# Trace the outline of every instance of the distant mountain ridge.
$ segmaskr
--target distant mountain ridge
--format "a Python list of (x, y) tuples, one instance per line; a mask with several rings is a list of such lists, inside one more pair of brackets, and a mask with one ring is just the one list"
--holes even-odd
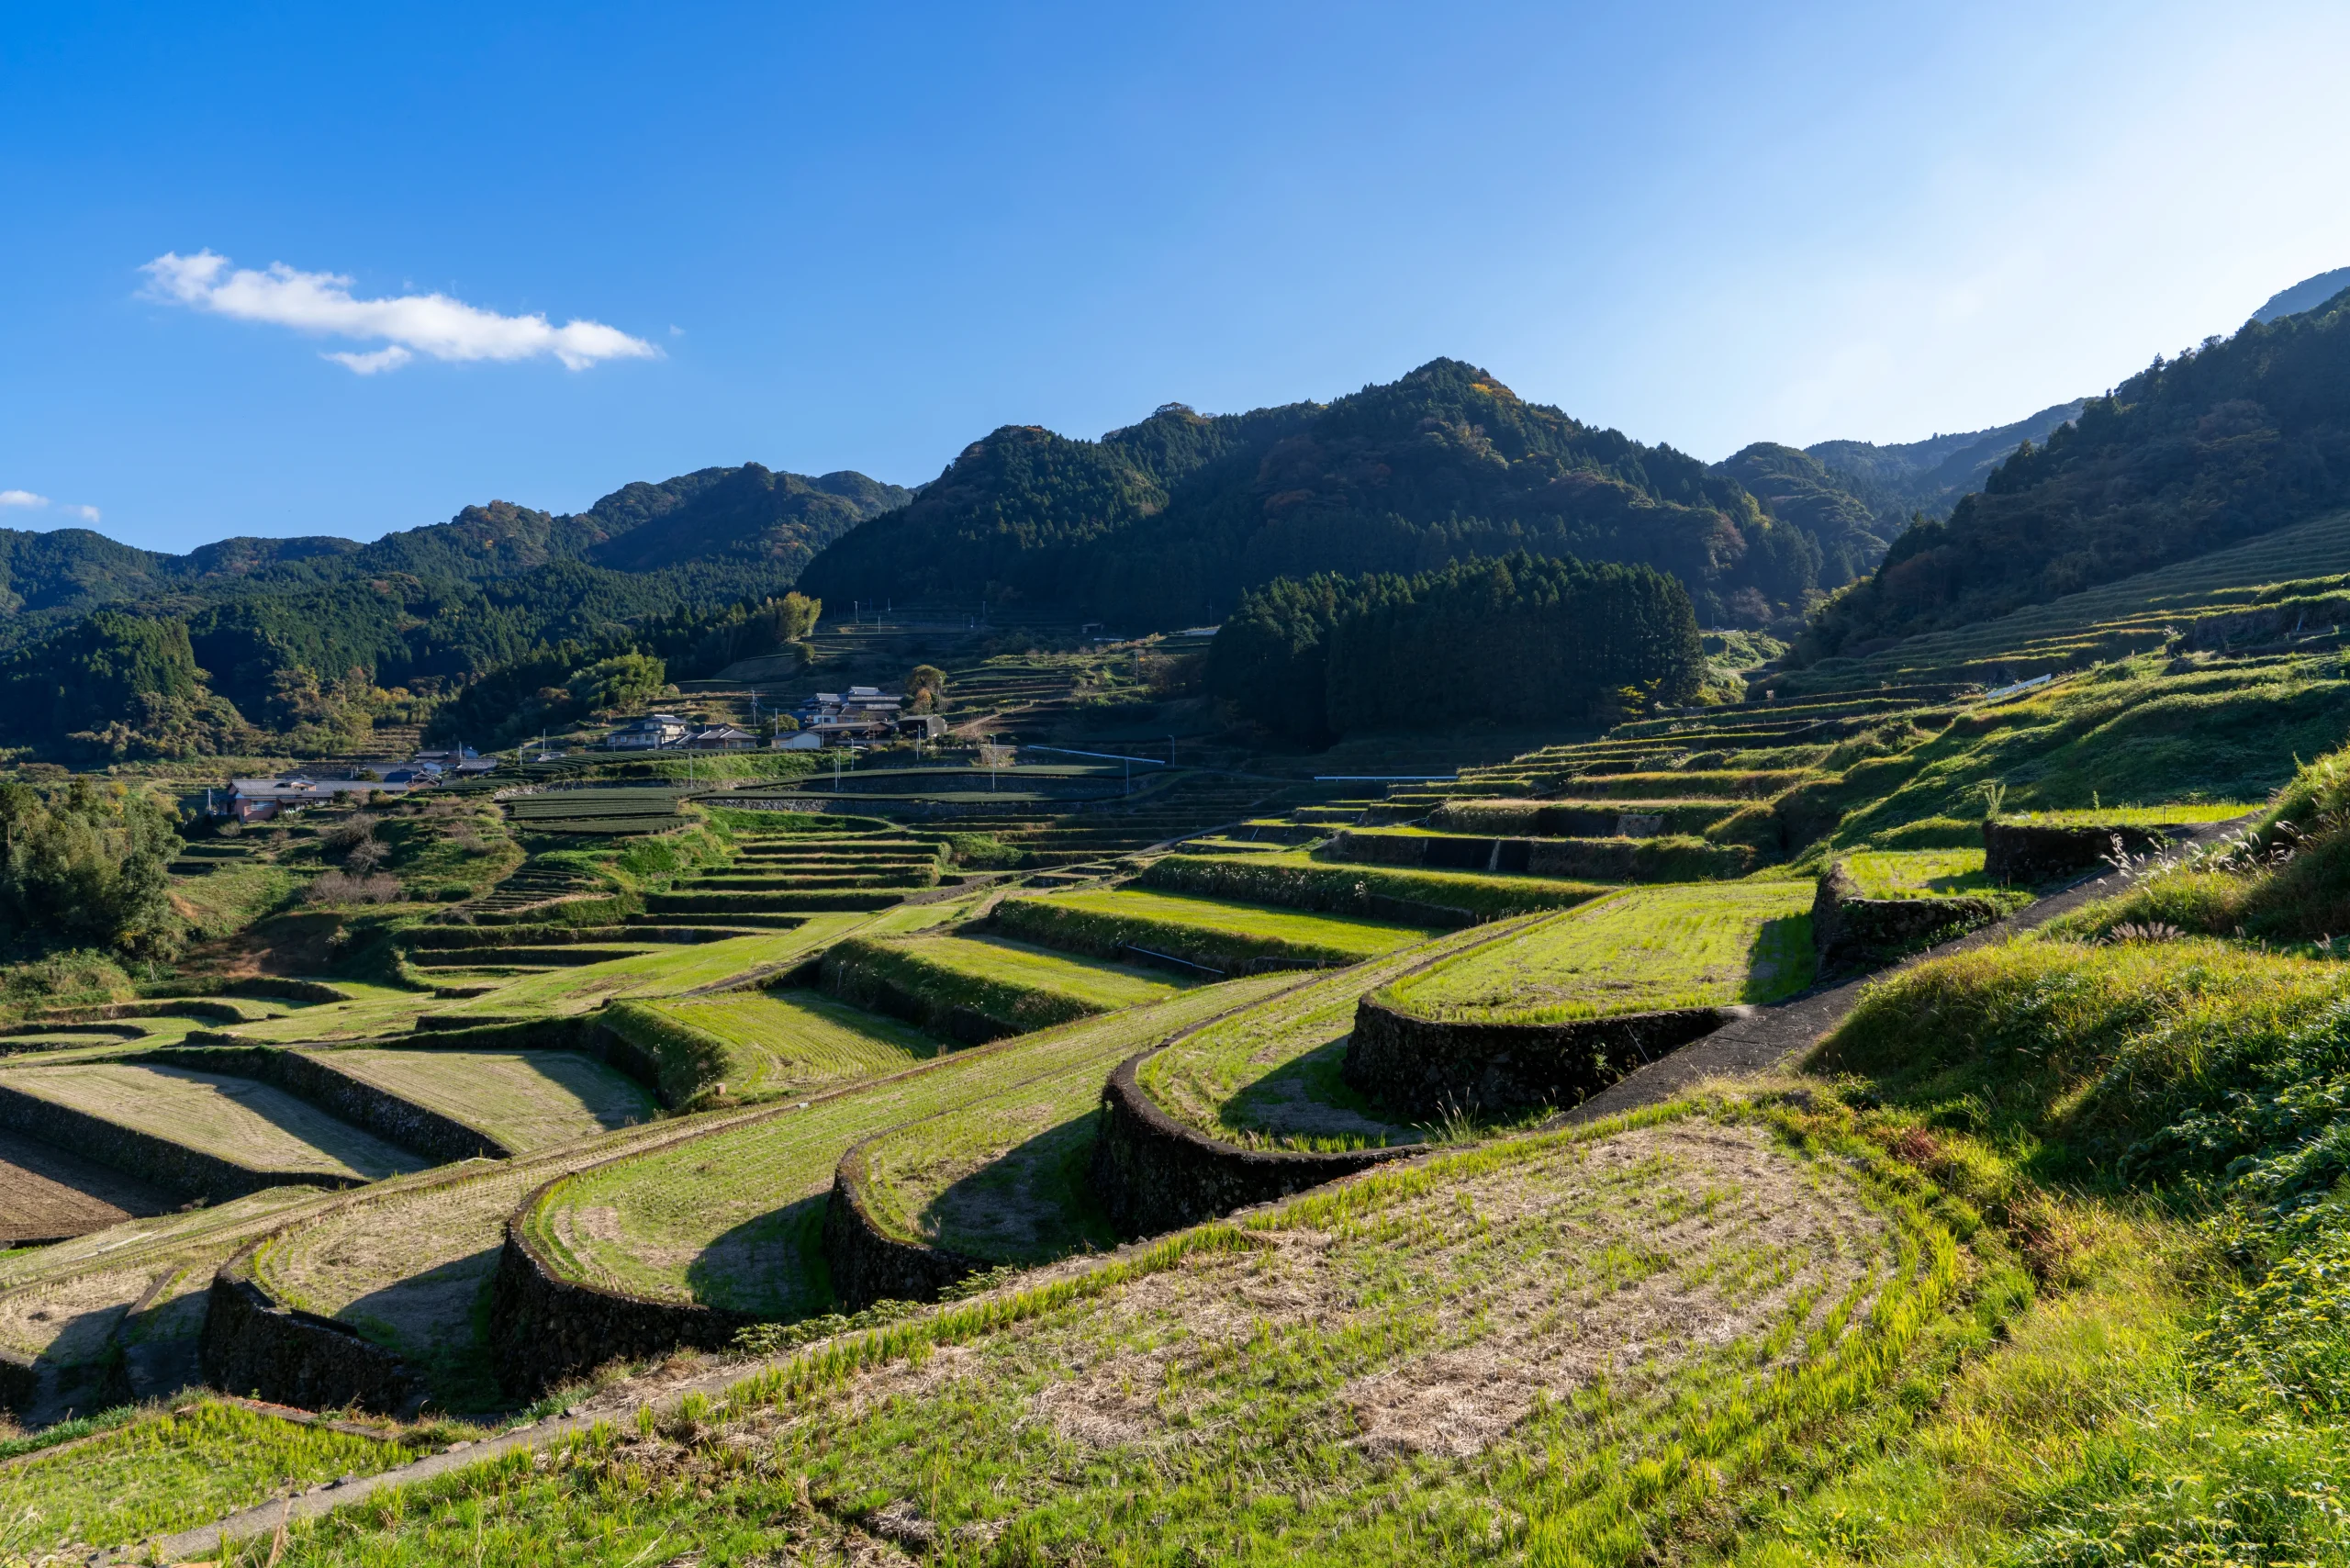
[(2233, 336), (2152, 364), (2051, 432), (2044, 444), (2024, 442), (1942, 521), (1928, 521), (1900, 535), (1874, 576), (1826, 604), (1800, 641), (1797, 655), (1807, 660), (1874, 652), (1906, 635), (1951, 628), (2231, 545), (2350, 503), (2350, 291), (2335, 291), (2318, 308), (2249, 322)]

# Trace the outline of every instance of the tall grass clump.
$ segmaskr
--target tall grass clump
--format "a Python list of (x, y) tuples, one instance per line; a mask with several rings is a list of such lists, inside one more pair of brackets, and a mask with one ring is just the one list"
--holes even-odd
[(2254, 830), (2165, 863), (2128, 868), (2133, 884), (2125, 894), (2077, 913), (2061, 927), (2067, 934), (2098, 937), (2124, 925), (2169, 924), (2189, 932), (2245, 936), (2285, 943), (2321, 942), (2350, 933), (2350, 747), (2300, 767)]

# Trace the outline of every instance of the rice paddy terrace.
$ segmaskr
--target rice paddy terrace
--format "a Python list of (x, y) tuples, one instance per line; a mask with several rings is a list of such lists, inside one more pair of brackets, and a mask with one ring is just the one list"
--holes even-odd
[[(2083, 600), (2014, 642), (2004, 675), (2053, 650), (2109, 655), (2009, 692), (1979, 646), (1762, 683), (1740, 705), (1655, 715), (1432, 781), (1306, 790), (1276, 777), (1054, 764), (981, 801), (974, 770), (920, 767), (766, 782), (541, 789), (495, 804), (516, 846), (458, 896), (320, 916), (311, 969), (86, 1006), (25, 1009), (0, 1041), (0, 1190), (28, 1215), (0, 1258), (0, 1394), (25, 1422), (49, 1423), (206, 1383), (302, 1406), (500, 1423), (581, 1399), (602, 1366), (828, 1341), (694, 1420), (769, 1457), (737, 1473), (656, 1433), (586, 1435), (516, 1481), (532, 1528), (717, 1541), (716, 1499), (778, 1484), (799, 1541), (973, 1554), (1017, 1536), (1050, 1552), (1158, 1551), (1361, 1561), (1631, 1555), (1662, 1518), (1702, 1533), (1719, 1496), (1781, 1497), (1822, 1441), (1871, 1445), (1915, 1413), (1885, 1392), (1945, 1367), (2029, 1294), (2002, 1243), (1951, 1231), (1932, 1179), (1805, 1105), (1718, 1098), (1562, 1131), (1555, 1113), (1730, 1019), (1807, 991), (1825, 960), (1815, 916), (1903, 906), (2014, 908), (2035, 894), (1986, 861), (1995, 834), (2135, 832), (2239, 815), (2350, 730), (2342, 651), (2269, 635), (2284, 604), (2305, 640), (2323, 583), (2248, 600), (2241, 584), (2181, 579), (2162, 645), (2112, 657), (2139, 622)], [(302, 873), (301, 839), (257, 835), (236, 853), (189, 855), (184, 884)], [(957, 689), (973, 722), (1084, 697), (1010, 668)], [(566, 1474), (677, 1475), (624, 1523)], [(138, 1417), (157, 1475), (224, 1417)], [(217, 1511), (317, 1468), (290, 1457), (273, 1477), (182, 1488)], [(165, 1506), (88, 1529), (120, 1542), (189, 1518)], [(406, 1516), (403, 1552), (445, 1544), (437, 1504)], [(368, 1535), (294, 1535), (323, 1561)]]

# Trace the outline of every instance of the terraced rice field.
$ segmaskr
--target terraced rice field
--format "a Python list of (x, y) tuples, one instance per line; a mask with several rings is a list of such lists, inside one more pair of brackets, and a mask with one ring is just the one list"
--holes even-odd
[(1181, 853), (1156, 860), (1138, 880), (1142, 887), (1321, 912), (1370, 913), (1387, 909), (1399, 920), (1419, 909), (1431, 918), (1451, 912), (1459, 921), (1571, 907), (1611, 890), (1606, 884), (1562, 879), (1439, 870), (1326, 861), (1300, 849), (1236, 857)]
[(417, 1157), (361, 1131), (283, 1092), (254, 1081), (166, 1067), (95, 1062), (23, 1067), (6, 1073), (6, 1086), (128, 1128), (196, 1149), (252, 1170), (367, 1181), (421, 1168)]
[(482, 1335), (487, 1322), (486, 1298), (506, 1220), (531, 1192), (557, 1175), (621, 1155), (707, 1135), (763, 1114), (737, 1110), (643, 1124), (506, 1160), (460, 1162), (312, 1206), (258, 1250), (252, 1263), (256, 1279), (282, 1302), (347, 1323), (372, 1340), (394, 1350), (427, 1374), (436, 1403), (456, 1411), (498, 1408), (501, 1401)]
[(938, 1054), (942, 1044), (916, 1029), (806, 989), (732, 991), (703, 998), (650, 1003), (656, 1012), (727, 1043), (729, 1098), (744, 1101), (817, 1092), (856, 1081), (894, 1072)]
[(539, 1050), (467, 1051), (428, 1049), (347, 1049), (319, 1054), (330, 1066), (490, 1135), (510, 1150), (530, 1150), (650, 1120), (656, 1110), (652, 1100), (632, 1080), (600, 1062), (576, 1053)]
[(1349, 964), (1426, 939), (1427, 928), (1351, 916), (1315, 914), (1285, 909), (1126, 887), (1107, 890), (1085, 890), (1004, 900), (996, 909), (994, 922), (1009, 933), (1048, 944), (1109, 956), (1124, 949), (1157, 949), (1226, 970), (1242, 969), (1258, 960), (1292, 960), (1303, 963)]
[(1712, 884), (1628, 890), (1592, 906), (1538, 924), (1510, 942), (1477, 949), (1396, 984), (1387, 994), (1416, 1014), (1454, 1021), (1539, 1024), (1617, 1014), (1774, 1001), (1801, 990), (1811, 979), (1812, 955), (1808, 912), (1816, 890), (1807, 881)]
[(98, 1371), (116, 1351), (132, 1307), (149, 1299), (138, 1350), (176, 1353), (193, 1375), (194, 1340), (203, 1323), (204, 1293), (216, 1268), (254, 1237), (326, 1198), (317, 1188), (283, 1186), (213, 1206), (137, 1219), (54, 1245), (0, 1256), (0, 1346), (33, 1360), (44, 1387), (36, 1406), (53, 1409), (62, 1393), (79, 1387), (92, 1390), (79, 1395), (78, 1409), (90, 1409)]
[(1524, 917), (1509, 923), (1473, 928), (1312, 981), (1182, 1037), (1145, 1059), (1136, 1072), (1139, 1086), (1166, 1114), (1214, 1137), (1253, 1148), (1323, 1150), (1412, 1143), (1430, 1137), (1430, 1127), (1395, 1121), (1342, 1081), (1340, 1070), (1360, 998), (1426, 961), (1484, 944), (1512, 942), (1533, 920)]
[(116, 1547), (205, 1522), (282, 1487), (294, 1491), (342, 1476), (369, 1474), (407, 1462), (415, 1453), (402, 1445), (296, 1422), (215, 1401), (202, 1401), (182, 1410), (151, 1413), (53, 1453), (38, 1453), (0, 1469), (0, 1557), (12, 1562), (62, 1561), (85, 1554), (89, 1549)]
[(1122, 965), (1079, 958), (994, 936), (943, 935), (881, 940), (857, 936), (840, 943), (823, 961), (826, 991), (859, 1004), (869, 1002), (914, 1014), (930, 1026), (945, 1027), (949, 1015), (958, 1011), (984, 1018), (1002, 1032), (1016, 1032), (1158, 1001), (1194, 982), (1183, 978)]
[[(715, 1419), (717, 1444), (747, 1443), (767, 1470), (706, 1500), (682, 1484), (614, 1509), (609, 1490), (584, 1484), (600, 1452), (568, 1477), (483, 1479), (472, 1501), (410, 1516), (402, 1543), (420, 1559), (461, 1555), (487, 1516), (490, 1488), (528, 1487), (530, 1529), (639, 1551), (656, 1540), (712, 1540), (751, 1507), (785, 1507), (802, 1479), (817, 1503), (793, 1548), (812, 1561), (854, 1551), (846, 1521), (899, 1498), (942, 1542), (1012, 1540), (1045, 1561), (1399, 1562), (1571, 1560), (1603, 1540), (1636, 1559), (1653, 1522), (1763, 1499), (1808, 1475), (1822, 1444), (1855, 1441), (1955, 1306), (1961, 1266), (1954, 1240), (1926, 1212), (1886, 1196), (1846, 1150), (1808, 1158), (1764, 1126), (1690, 1119), (1499, 1141), (1417, 1168), (1382, 1173), (1087, 1269), (1054, 1284), (949, 1309), (746, 1384)], [(494, 1546), (520, 1540), (493, 1522)]]
[(2339, 591), (2339, 583), (2322, 582), (2350, 572), (2350, 513), (2336, 513), (2262, 536), (2239, 545), (1949, 632), (1915, 636), (1863, 659), (1829, 659), (1796, 678), (1806, 691), (1914, 679), (1966, 678), (1987, 679), (2078, 666), (2163, 646), (2171, 635), (2209, 616), (2230, 614), (2268, 599), (2281, 587), (2317, 578), (2319, 591)]
[(901, 1079), (814, 1101), (807, 1110), (782, 1109), (720, 1132), (566, 1178), (522, 1219), (532, 1239), (561, 1271), (600, 1287), (790, 1319), (826, 1309), (832, 1299), (819, 1237), (824, 1198), (841, 1157), (852, 1144), (889, 1126), (949, 1111), (1014, 1086), (1079, 1069), (1098, 1071), (1092, 1092), (1117, 1058), (1223, 1010), (1293, 983), (1294, 976), (1271, 976), (1192, 990), (1147, 1006), (955, 1054)]
[(687, 792), (683, 785), (557, 790), (508, 800), (502, 804), (516, 829), (530, 832), (600, 834), (656, 833), (685, 825), (686, 820), (677, 808), (679, 797)]
[(2180, 803), (2168, 805), (2096, 807), (2073, 810), (2003, 813), (2001, 821), (2029, 825), (2055, 826), (2109, 825), (2115, 826), (2154, 826), (2221, 822), (2263, 810), (2265, 802), (2221, 801)]
[(1874, 899), (2003, 894), (2006, 890), (1984, 875), (1985, 853), (1980, 848), (1935, 850), (1860, 852), (1841, 857), (1843, 865), (1866, 897)]

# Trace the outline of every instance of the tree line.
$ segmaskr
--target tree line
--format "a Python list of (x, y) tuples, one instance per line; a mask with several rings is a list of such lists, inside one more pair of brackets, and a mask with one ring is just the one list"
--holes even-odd
[(1456, 562), (1427, 574), (1281, 578), (1248, 592), (1219, 629), (1207, 653), (1204, 682), (1210, 692), (1277, 734), (1313, 745), (1358, 731), (1444, 727), (1472, 720), (1525, 722), (1587, 722), (1645, 702), (1689, 702), (1704, 684), (1705, 662), (1691, 598), (1678, 580), (1651, 566), (1539, 556), (1521, 552), (1501, 559)]

